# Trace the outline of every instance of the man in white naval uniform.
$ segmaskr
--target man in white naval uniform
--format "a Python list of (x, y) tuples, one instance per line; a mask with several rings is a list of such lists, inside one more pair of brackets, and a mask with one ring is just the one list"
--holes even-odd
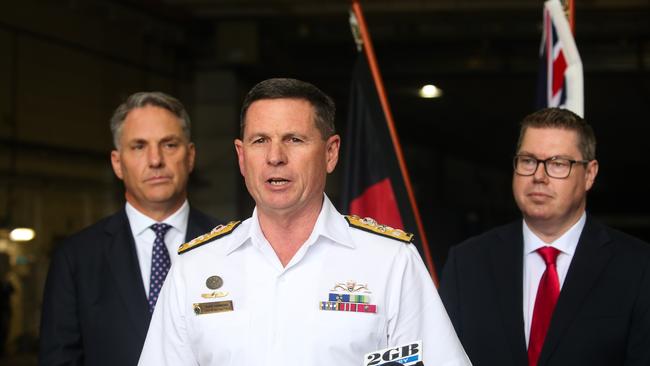
[(337, 165), (340, 139), (334, 130), (334, 102), (312, 84), (292, 79), (269, 79), (256, 85), (246, 96), (241, 113), (241, 138), (234, 141), (240, 169), (256, 205), (252, 217), (242, 222), (230, 222), (180, 247), (181, 254), (169, 273), (154, 313), (139, 365), (246, 365), (355, 366), (364, 364), (364, 354), (421, 340), (423, 361), (425, 366), (470, 365), (469, 361), (458, 339), (425, 266), (410, 240), (412, 235), (365, 220), (339, 214), (324, 193), (326, 177)]

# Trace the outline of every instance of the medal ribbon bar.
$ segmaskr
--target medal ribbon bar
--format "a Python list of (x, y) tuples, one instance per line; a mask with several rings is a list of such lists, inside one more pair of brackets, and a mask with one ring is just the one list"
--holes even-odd
[(329, 301), (343, 302), (350, 303), (364, 303), (366, 304), (370, 302), (370, 296), (366, 295), (350, 294), (343, 294), (329, 293)]
[(376, 313), (376, 305), (371, 304), (355, 303), (346, 302), (326, 301), (320, 301), (320, 309), (323, 310), (338, 311), (359, 312), (372, 313)]

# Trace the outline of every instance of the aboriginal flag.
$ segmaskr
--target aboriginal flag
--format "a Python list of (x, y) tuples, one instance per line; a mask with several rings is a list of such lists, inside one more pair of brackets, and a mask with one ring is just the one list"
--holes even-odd
[[(392, 142), (385, 117), (366, 57), (360, 53), (352, 77), (347, 127), (344, 143), (343, 179), (341, 208), (344, 212), (362, 217), (371, 217), (381, 224), (413, 233), (417, 231), (417, 227), (413, 209), (410, 204), (406, 187)], [(413, 241), (422, 256), (424, 254), (417, 232)]]
[(583, 74), (581, 61), (565, 11), (558, 0), (549, 0), (544, 3), (544, 21), (542, 37), (540, 48), (540, 63), (536, 108), (552, 107), (565, 108), (581, 116), (584, 116)]

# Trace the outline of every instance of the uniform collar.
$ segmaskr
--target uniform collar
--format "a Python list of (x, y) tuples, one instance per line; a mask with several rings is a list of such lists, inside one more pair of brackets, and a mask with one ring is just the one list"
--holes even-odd
[[(139, 211), (133, 206), (127, 202), (125, 206), (126, 215), (127, 215), (133, 236), (139, 236), (147, 230), (154, 224), (158, 222)], [(173, 228), (182, 233), (186, 232), (189, 214), (189, 204), (187, 200), (185, 200), (181, 207), (171, 215), (161, 222), (168, 224)]]
[(308, 243), (315, 241), (321, 236), (328, 238), (333, 242), (351, 248), (356, 248), (349, 233), (349, 224), (337, 210), (326, 195), (324, 193), (324, 198), (322, 208), (314, 228), (314, 230), (307, 242)]
[(565, 233), (551, 244), (547, 244), (536, 235), (532, 231), (523, 219), (524, 253), (529, 254), (542, 247), (551, 246), (559, 250), (563, 253), (568, 254), (572, 256), (575, 252), (578, 242), (586, 221), (586, 214), (584, 211), (579, 220)]
[[(327, 238), (332, 242), (351, 248), (355, 247), (353, 243), (348, 230), (349, 226), (328, 198), (324, 193), (323, 203), (322, 207), (312, 232), (304, 245), (311, 246), (321, 237)], [(268, 242), (263, 234), (260, 226), (256, 207), (253, 212), (252, 216), (242, 223), (240, 228), (236, 229), (233, 235), (230, 248), (226, 251), (228, 255), (249, 241), (253, 245), (261, 245)]]

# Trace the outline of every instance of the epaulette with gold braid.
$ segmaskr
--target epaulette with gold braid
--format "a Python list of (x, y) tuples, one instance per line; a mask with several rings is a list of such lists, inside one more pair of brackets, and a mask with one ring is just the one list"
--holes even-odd
[(233, 232), (236, 227), (242, 222), (240, 221), (232, 221), (225, 225), (220, 225), (216, 227), (209, 232), (205, 234), (199, 236), (193, 239), (189, 242), (182, 244), (178, 249), (178, 253), (179, 255), (201, 246), (217, 239), (227, 235)]
[(410, 244), (415, 234), (405, 232), (402, 230), (379, 224), (373, 219), (368, 217), (364, 218), (361, 218), (355, 215), (346, 215), (345, 218), (351, 227), (354, 227), (369, 232), (384, 236)]

